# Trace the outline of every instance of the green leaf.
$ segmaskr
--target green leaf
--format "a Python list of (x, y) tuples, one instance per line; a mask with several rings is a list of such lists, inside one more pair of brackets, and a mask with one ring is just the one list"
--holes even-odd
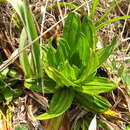
[(15, 78), (19, 76), (19, 74), (16, 70), (12, 69), (10, 69), (7, 76), (9, 76), (11, 78)]
[[(29, 8), (29, 5), (27, 0), (22, 0), (24, 1), (18, 0), (11, 0), (9, 1), (20, 17), (27, 32), (29, 42), (31, 42), (38, 37), (37, 31), (35, 26), (31, 12)], [(40, 54), (40, 46), (38, 41), (37, 41), (33, 43), (31, 47), (32, 55), (32, 59), (34, 64), (33, 69), (33, 70), (38, 77), (41, 73), (41, 69)]]
[(7, 102), (9, 102), (13, 99), (16, 98), (22, 94), (21, 90), (19, 89), (14, 89), (7, 87), (2, 89), (1, 88), (1, 92)]
[(95, 14), (97, 7), (99, 3), (99, 0), (92, 0), (92, 8), (90, 13), (90, 17), (93, 18)]
[(77, 48), (75, 50), (75, 51), (69, 60), (70, 65), (72, 66), (73, 65), (78, 67), (78, 68), (82, 67), (82, 60), (80, 58), (78, 51), (76, 50)]
[(35, 91), (43, 93), (54, 93), (56, 90), (55, 86), (56, 88), (56, 83), (51, 79), (47, 76), (45, 75), (44, 74), (43, 81), (44, 86), (42, 88), (42, 85), (38, 85), (37, 82), (37, 80), (32, 78), (26, 79), (24, 83), (24, 86), (29, 89)]
[(63, 39), (60, 38), (57, 42), (57, 47), (56, 56), (57, 64), (59, 65), (64, 63), (65, 61), (65, 60), (69, 59), (70, 55), (70, 48), (68, 44), (65, 39), (61, 38)]
[(63, 74), (53, 67), (47, 67), (45, 70), (45, 71), (49, 77), (55, 81), (58, 85), (59, 86), (63, 87), (64, 86), (68, 86), (66, 87), (73, 86), (77, 86), (77, 85), (73, 83), (73, 82), (63, 75)]
[(52, 119), (50, 119), (47, 127), (46, 130), (53, 130), (51, 129), (55, 130), (59, 130), (61, 126), (62, 122), (63, 124), (64, 115), (63, 115), (56, 117)]
[(90, 76), (94, 76), (93, 75), (97, 70), (99, 63), (99, 61), (97, 55), (94, 51), (90, 50), (90, 55), (88, 61), (87, 59), (88, 64), (85, 66), (83, 66), (82, 70), (81, 68), (81, 73), (78, 80), (76, 81), (75, 82), (75, 83), (79, 83), (84, 81), (88, 79), (88, 77), (91, 78)]
[(74, 66), (75, 65), (71, 66), (68, 61), (66, 61), (63, 65), (59, 65), (58, 68), (59, 71), (68, 79), (72, 81), (78, 80), (77, 79), (79, 73), (79, 71), (78, 67)]
[(91, 81), (85, 82), (87, 83), (82, 83), (80, 87), (76, 87), (74, 88), (75, 90), (80, 92), (83, 93), (95, 95), (102, 93), (108, 92), (113, 90), (114, 89), (118, 87), (114, 84), (114, 83), (110, 81), (106, 78), (100, 77), (93, 77), (95, 78)]
[(16, 27), (17, 27), (19, 31), (22, 31), (23, 26), (21, 21), (16, 13), (13, 13), (11, 17), (11, 19)]
[(0, 71), (0, 79), (4, 79), (7, 75), (9, 72), (9, 68), (8, 67), (4, 69), (5, 70)]
[(119, 16), (121, 17), (117, 17), (106, 21), (102, 23), (97, 26), (96, 25), (96, 29), (97, 31), (107, 25), (114, 22), (122, 20), (129, 19), (130, 17), (130, 16)]
[(130, 124), (128, 124), (125, 129), (126, 130), (130, 130)]
[(65, 38), (69, 45), (71, 50), (71, 53), (73, 53), (76, 47), (80, 32), (80, 27), (81, 25), (79, 16), (74, 13), (69, 13), (69, 14), (66, 20), (65, 19), (65, 24), (63, 32), (63, 37)]
[[(58, 63), (57, 64), (56, 53), (55, 47), (54, 49), (52, 45), (49, 45), (47, 49), (47, 55), (43, 55), (45, 56), (43, 57), (45, 60), (44, 65), (45, 63), (45, 67), (47, 65), (51, 66), (56, 67)], [(47, 64), (46, 65), (46, 63), (47, 63)]]
[(85, 16), (82, 23), (81, 30), (85, 35), (88, 40), (89, 44), (89, 46), (95, 50), (96, 48), (97, 41), (96, 30), (95, 25), (93, 24), (91, 19), (87, 16)]
[(80, 60), (81, 58), (82, 64), (83, 66), (88, 64), (88, 61), (90, 53), (90, 48), (88, 40), (86, 36), (82, 33), (81, 33), (79, 37), (80, 37), (77, 45), (77, 49), (76, 49), (79, 54)]
[(22, 124), (17, 126), (16, 125), (15, 130), (28, 130), (28, 125), (24, 124)]
[(116, 44), (116, 37), (115, 37), (110, 45), (108, 45), (105, 47), (97, 51), (97, 54), (99, 58), (99, 65), (97, 66), (99, 66), (103, 63), (105, 63), (103, 62), (107, 60), (106, 59), (110, 56), (114, 49)]
[[(37, 31), (33, 20), (33, 17), (29, 8), (29, 5), (27, 0), (24, 0), (23, 3), (24, 13), (25, 19), (25, 23), (24, 23), (26, 26), (28, 37), (28, 38), (30, 42), (34, 40), (38, 37)], [(33, 71), (35, 72), (37, 76), (41, 73), (41, 69), (40, 54), (40, 46), (38, 41), (36, 41), (36, 42), (32, 44), (32, 55), (34, 63), (34, 67)]]
[(109, 9), (107, 9), (105, 13), (98, 19), (95, 25), (98, 26), (108, 15), (117, 5), (118, 4), (123, 0), (117, 0), (115, 1), (117, 2), (113, 1)]
[(52, 118), (57, 117), (61, 115), (71, 106), (74, 96), (74, 91), (72, 89), (68, 88), (63, 88), (61, 89), (60, 89), (53, 95), (50, 105), (48, 113), (45, 113), (40, 115), (36, 117), (35, 118), (39, 120), (51, 119)]
[(111, 106), (111, 104), (104, 98), (100, 96), (96, 95), (91, 95), (87, 94), (77, 93), (76, 96), (76, 98), (79, 104), (82, 104), (80, 105), (88, 109), (97, 113), (102, 113), (108, 110)]
[[(20, 57), (20, 62), (22, 66), (26, 77), (28, 77), (32, 76), (33, 72), (32, 71), (31, 65), (30, 67), (28, 56), (26, 50), (25, 50), (21, 53), (20, 54), (19, 59)], [(26, 45), (27, 39), (27, 34), (25, 30), (25, 28), (23, 28), (20, 38), (20, 43), (19, 48), (20, 52)]]
[[(125, 71), (122, 73), (122, 79), (123, 81), (127, 86), (130, 91), (130, 71), (123, 70)], [(129, 90), (128, 93), (130, 93)]]
[(7, 2), (7, 0), (0, 0), (0, 2)]
[(10, 2), (11, 4), (16, 11), (20, 17), (23, 23), (24, 21), (25, 23), (24, 11), (23, 4), (22, 0), (9, 0), (9, 4)]
[(111, 130), (107, 124), (108, 123), (105, 123), (99, 120), (97, 120), (97, 126), (105, 130)]

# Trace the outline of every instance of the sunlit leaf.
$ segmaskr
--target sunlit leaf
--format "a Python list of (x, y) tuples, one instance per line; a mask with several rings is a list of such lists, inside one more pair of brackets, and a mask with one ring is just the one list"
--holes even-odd
[(106, 21), (102, 23), (97, 26), (96, 25), (96, 30), (98, 30), (111, 23), (122, 20), (129, 19), (130, 17), (130, 16), (119, 16), (121, 17), (117, 17)]
[(1, 92), (8, 104), (12, 99), (19, 97), (22, 93), (20, 89), (12, 89), (8, 87), (7, 87), (3, 89), (1, 89)]
[(65, 24), (63, 32), (63, 37), (65, 38), (69, 45), (71, 50), (71, 53), (73, 53), (76, 47), (80, 32), (80, 28), (81, 24), (80, 25), (80, 20), (79, 16), (74, 13), (69, 13), (69, 14), (66, 20), (65, 19)]
[(110, 56), (113, 51), (115, 47), (116, 42), (116, 38), (114, 38), (111, 44), (106, 46), (106, 47), (103, 48), (97, 51), (98, 59), (99, 57), (99, 65), (97, 66), (99, 66), (103, 63), (105, 63), (103, 62), (107, 60), (106, 59)]
[(97, 21), (95, 25), (97, 26), (98, 25), (103, 21), (114, 8), (123, 0), (116, 0), (116, 3), (114, 0), (110, 6), (110, 8), (106, 10), (106, 11)]
[[(38, 36), (36, 28), (34, 22), (33, 17), (29, 8), (29, 5), (27, 0), (22, 0), (24, 1), (18, 0), (11, 0), (9, 1), (20, 17), (22, 21), (24, 26), (25, 26), (28, 38), (28, 39), (30, 42), (37, 38)], [(38, 41), (36, 41), (36, 42), (32, 44), (31, 48), (32, 54), (32, 59), (34, 64), (33, 69), (33, 70), (36, 74), (38, 77), (41, 72), (41, 68), (40, 55), (40, 46)]]
[(96, 49), (97, 39), (96, 30), (95, 26), (92, 22), (92, 21), (89, 17), (85, 16), (83, 20), (81, 28), (82, 28), (81, 31), (85, 34), (86, 38), (88, 41), (85, 41), (89, 43), (89, 46), (95, 50)]
[[(32, 76), (33, 72), (32, 71), (31, 65), (30, 67), (28, 56), (26, 50), (24, 50), (20, 55), (20, 62), (22, 66), (25, 73), (25, 76), (29, 77)], [(24, 27), (21, 33), (20, 40), (19, 50), (21, 51), (26, 45), (27, 39), (27, 34), (25, 30), (25, 29)]]
[(92, 19), (95, 14), (97, 7), (99, 3), (99, 0), (93, 0), (92, 3), (92, 8), (90, 14), (90, 16)]
[(75, 83), (79, 83), (84, 81), (88, 79), (88, 77), (93, 75), (97, 70), (98, 69), (99, 61), (97, 55), (94, 51), (90, 50), (90, 53), (88, 61), (87, 59), (88, 64), (85, 66), (83, 66), (82, 70), (81, 68), (81, 72), (78, 80), (76, 81), (75, 82)]
[(40, 115), (36, 117), (35, 118), (39, 120), (51, 119), (52, 118), (57, 117), (61, 115), (69, 108), (72, 103), (74, 96), (74, 91), (68, 88), (63, 88), (59, 90), (53, 95), (53, 96), (51, 101), (48, 113), (45, 113)]
[(109, 108), (110, 110), (111, 105), (106, 99), (102, 97), (97, 95), (93, 95), (87, 94), (77, 93), (76, 98), (79, 104), (82, 104), (80, 105), (90, 110), (98, 113), (102, 113), (108, 110)]
[(61, 87), (66, 86), (78, 86), (75, 84), (69, 79), (63, 75), (63, 74), (53, 67), (47, 67), (45, 70), (48, 76), (55, 81), (58, 85), (59, 86), (63, 86)]
[(66, 40), (62, 38), (63, 39), (59, 39), (57, 42), (57, 46), (56, 57), (57, 64), (59, 65), (63, 64), (66, 60), (70, 58), (70, 48)]
[(110, 81), (106, 78), (99, 77), (95, 77), (92, 81), (89, 81), (85, 83), (82, 83), (80, 87), (76, 87), (74, 88), (75, 90), (80, 92), (94, 95), (107, 92), (111, 91), (116, 88), (118, 87), (114, 84), (114, 83)]
[[(76, 48), (77, 52), (78, 54), (79, 52), (80, 61), (81, 59), (82, 63), (83, 66), (88, 64), (89, 62), (88, 61), (90, 53), (90, 49), (89, 42), (86, 36), (82, 33), (81, 33), (79, 37), (79, 40), (77, 46), (77, 50)], [(76, 60), (78, 63), (77, 59)]]
[(29, 130), (28, 127), (28, 125), (24, 124), (22, 124), (17, 126), (16, 125), (15, 130)]
[(40, 83), (38, 86), (38, 83), (36, 79), (30, 78), (25, 80), (24, 85), (25, 87), (31, 90), (43, 93), (54, 93), (56, 91), (55, 86), (56, 88), (56, 83), (51, 79), (47, 76), (42, 77), (44, 78), (43, 81), (44, 86), (43, 87)]
[(126, 126), (125, 130), (130, 130), (130, 124)]
[(72, 81), (75, 81), (77, 79), (79, 72), (79, 68), (73, 65), (71, 66), (67, 60), (63, 65), (59, 65), (58, 68), (59, 71), (67, 78)]

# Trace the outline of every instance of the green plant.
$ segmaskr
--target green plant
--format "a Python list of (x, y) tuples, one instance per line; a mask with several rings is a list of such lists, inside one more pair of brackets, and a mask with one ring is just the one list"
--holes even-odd
[(22, 93), (20, 89), (16, 88), (13, 88), (13, 86), (15, 86), (18, 82), (17, 77), (19, 76), (18, 72), (10, 68), (6, 68), (5, 70), (1, 71), (0, 72), (0, 96), (1, 94), (0, 98), (0, 102), (4, 102), (2, 101), (6, 100), (6, 104), (8, 104), (11, 100), (12, 102), (12, 99), (19, 97), (21, 94)]
[[(34, 41), (36, 42), (32, 44), (29, 52), (28, 53), (25, 49), (20, 55), (20, 62), (23, 68), (24, 73), (25, 77), (25, 78), (28, 82), (28, 79), (35, 79), (36, 85), (35, 83), (35, 88), (39, 87), (37, 86), (42, 86), (42, 82), (41, 84), (42, 79), (43, 78), (41, 78), (43, 74), (42, 73), (42, 67), (41, 58), (42, 58), (40, 46), (39, 41)], [(12, 4), (13, 7), (16, 11), (21, 19), (23, 26), (22, 33), (21, 31), (20, 41), (19, 50), (22, 51), (27, 44), (27, 43), (30, 44), (27, 41), (31, 42), (36, 38), (38, 37), (37, 31), (35, 25), (32, 14), (30, 11), (29, 7), (28, 2), (27, 0), (10, 0), (12, 1), (8, 1)]]
[(15, 130), (28, 130), (28, 125), (24, 124), (22, 124), (17, 126), (16, 125)]
[(101, 65), (109, 56), (112, 52), (115, 46), (116, 40), (114, 39), (111, 44), (100, 50), (96, 50), (96, 45), (98, 41), (98, 38), (96, 34), (96, 28), (89, 17), (85, 16), (81, 24), (79, 16), (74, 13), (70, 13), (66, 19), (62, 38), (58, 39), (57, 43), (57, 47), (55, 49), (50, 41), (47, 47), (44, 47), (43, 52), (43, 59), (44, 69), (49, 78), (53, 80), (56, 84), (54, 87), (55, 91), (51, 101), (48, 113), (45, 113), (36, 117), (36, 119), (47, 119), (56, 117), (64, 113), (71, 105), (74, 99), (76, 99), (80, 105), (91, 110), (98, 113), (102, 113), (110, 109), (111, 105), (107, 100), (98, 94), (108, 92), (116, 88), (116, 85), (107, 79), (102, 77), (95, 76), (97, 70)]
[[(30, 54), (25, 49), (20, 55), (20, 59), (25, 75), (25, 87), (37, 91), (42, 92), (44, 87), (44, 93), (54, 93), (50, 104), (49, 111), (36, 117), (36, 119), (42, 120), (57, 117), (63, 114), (71, 105), (74, 99), (82, 106), (93, 111), (97, 113), (103, 113), (111, 108), (111, 104), (107, 100), (98, 94), (111, 91), (117, 87), (117, 86), (106, 78), (96, 76), (97, 69), (105, 62), (114, 49), (116, 41), (116, 38), (113, 39), (112, 43), (99, 50), (96, 49), (96, 45), (98, 41), (97, 33), (96, 35), (97, 30), (108, 24), (118, 20), (123, 19), (130, 18), (130, 16), (125, 16), (106, 21), (107, 22), (102, 22), (107, 15), (103, 16), (96, 25), (93, 24), (92, 19), (94, 15), (99, 1), (95, 0), (93, 3), (93, 7), (90, 16), (85, 16), (81, 23), (79, 16), (74, 13), (70, 13), (66, 19), (63, 33), (63, 37), (57, 40), (57, 46), (53, 47), (51, 40), (46, 47), (44, 45), (42, 51), (40, 47), (38, 41), (32, 44)], [(10, 1), (12, 5), (15, 9), (19, 15), (23, 22), (23, 28), (20, 39), (20, 50), (22, 50), (26, 45), (28, 38), (30, 43), (32, 41), (38, 36), (33, 19), (32, 15), (30, 12), (27, 0), (13, 0), (15, 1)], [(42, 86), (43, 82), (45, 86)], [(42, 60), (42, 63), (39, 61)], [(31, 55), (31, 57), (28, 56)]]

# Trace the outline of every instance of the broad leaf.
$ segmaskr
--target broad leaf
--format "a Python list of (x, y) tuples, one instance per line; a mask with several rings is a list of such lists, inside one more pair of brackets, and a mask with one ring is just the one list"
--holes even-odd
[(57, 85), (61, 87), (65, 86), (69, 87), (70, 86), (78, 86), (71, 81), (72, 80), (66, 79), (68, 78), (63, 75), (63, 74), (53, 67), (46, 67), (45, 71), (50, 78), (54, 80), (57, 84)]
[(80, 58), (79, 54), (77, 50), (75, 50), (75, 51), (71, 57), (69, 61), (69, 62), (71, 66), (74, 65), (78, 67), (79, 69), (82, 65), (82, 60)]
[(59, 39), (57, 42), (57, 49), (56, 56), (57, 64), (59, 65), (64, 63), (65, 61), (65, 60), (69, 59), (70, 55), (70, 48), (66, 40), (62, 38), (63, 39)]
[[(46, 60), (44, 61), (45, 63), (43, 64), (47, 63), (47, 65), (55, 67), (57, 66), (56, 52), (55, 47), (54, 49), (52, 45), (49, 45), (47, 49), (47, 55), (43, 55), (45, 56), (43, 58)], [(46, 65), (45, 64), (45, 66), (46, 66)]]
[(23, 92), (19, 89), (14, 89), (7, 87), (2, 89), (1, 88), (1, 93), (4, 97), (8, 104), (12, 99), (19, 97), (22, 93)]
[(57, 42), (57, 48), (54, 48), (51, 43), (45, 48), (44, 48), (43, 52), (44, 64), (46, 66), (49, 66), (47, 65), (55, 67), (57, 68), (57, 66), (63, 64), (65, 61), (66, 60), (69, 58), (70, 54), (70, 48), (68, 44), (65, 39), (61, 38), (62, 39), (58, 39)]
[(52, 118), (57, 117), (61, 115), (71, 106), (74, 96), (74, 91), (72, 89), (68, 88), (63, 88), (61, 89), (60, 89), (53, 95), (50, 105), (48, 113), (45, 113), (40, 115), (36, 117), (36, 119), (41, 120), (49, 119)]
[(110, 81), (106, 78), (99, 77), (95, 77), (92, 81), (89, 81), (85, 83), (82, 83), (80, 87), (75, 87), (74, 89), (77, 91), (88, 94), (96, 95), (101, 93), (105, 93), (111, 91), (116, 88), (117, 88), (117, 87), (114, 83)]
[(79, 103), (80, 104), (84, 107), (90, 110), (98, 113), (102, 113), (108, 110), (111, 106), (111, 104), (104, 98), (100, 96), (96, 95), (91, 95), (87, 94), (77, 93), (76, 98)]
[(114, 38), (111, 44), (106, 46), (106, 47), (103, 48), (97, 51), (97, 53), (99, 61), (99, 65), (97, 66), (99, 66), (103, 63), (105, 63), (103, 62), (107, 60), (106, 59), (110, 56), (113, 51), (115, 47), (116, 42), (116, 38)]
[(32, 78), (26, 79), (24, 83), (24, 86), (29, 89), (35, 91), (43, 93), (54, 93), (56, 90), (55, 86), (56, 88), (56, 83), (51, 79), (47, 76), (45, 75), (44, 74), (43, 81), (44, 86), (43, 86), (40, 84), (39, 86), (37, 80)]
[(76, 81), (75, 82), (75, 83), (79, 83), (84, 81), (88, 79), (88, 77), (91, 78), (90, 76), (94, 77), (93, 76), (93, 75), (97, 70), (99, 63), (99, 61), (97, 55), (94, 51), (90, 50), (90, 55), (89, 56), (88, 63), (85, 67), (84, 65), (82, 69), (81, 67), (81, 73), (78, 80)]
[(63, 32), (63, 37), (65, 38), (69, 45), (71, 50), (71, 52), (72, 54), (75, 50), (79, 36), (80, 32), (80, 27), (81, 25), (79, 16), (74, 13), (69, 13), (69, 14), (66, 20), (65, 19), (65, 24)]
[(79, 37), (80, 37), (77, 45), (77, 49), (76, 49), (79, 54), (80, 59), (82, 62), (82, 64), (83, 66), (88, 64), (89, 54), (90, 56), (90, 48), (88, 40), (86, 36), (82, 33), (81, 33)]
[(90, 18), (86, 16), (87, 17), (84, 17), (81, 28), (81, 30), (85, 35), (88, 40), (89, 44), (89, 46), (95, 50), (96, 48), (97, 40), (96, 29)]
[(67, 78), (72, 81), (78, 80), (77, 79), (79, 73), (79, 71), (78, 67), (77, 67), (73, 65), (73, 66), (70, 65), (68, 61), (67, 61), (62, 65), (58, 66), (58, 70)]

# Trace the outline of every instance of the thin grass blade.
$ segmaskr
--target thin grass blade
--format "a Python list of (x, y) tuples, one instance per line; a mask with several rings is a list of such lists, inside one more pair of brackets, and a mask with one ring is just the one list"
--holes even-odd
[[(20, 54), (19, 59), (20, 57), (20, 62), (22, 66), (25, 73), (26, 78), (27, 77), (31, 77), (33, 74), (32, 69), (29, 63), (28, 56), (26, 52), (26, 50), (25, 50), (21, 53)], [(19, 50), (21, 50), (27, 45), (25, 44), (27, 41), (27, 34), (24, 28), (23, 28), (20, 38)]]
[(120, 20), (129, 19), (130, 17), (130, 16), (120, 16), (122, 17), (118, 17), (105, 21), (106, 22), (99, 24), (101, 25), (96, 26), (96, 29), (97, 31), (105, 26), (109, 24)]
[[(33, 17), (29, 8), (29, 4), (28, 4), (27, 0), (24, 0), (23, 3), (24, 12), (26, 25), (27, 29), (28, 37), (30, 41), (30, 42), (37, 38), (38, 36), (34, 21), (33, 22)], [(41, 70), (40, 67), (41, 69), (40, 58), (40, 46), (38, 41), (36, 41), (36, 42), (32, 44), (32, 54), (34, 62), (34, 67), (35, 65), (34, 69), (34, 73), (35, 71), (37, 75), (39, 75)]]
[(95, 25), (98, 26), (107, 16), (117, 5), (118, 4), (123, 0), (119, 0), (115, 2), (114, 0), (110, 8), (107, 10), (106, 11), (98, 20)]
[(97, 7), (99, 3), (99, 0), (92, 0), (92, 8), (90, 14), (90, 18), (93, 18), (95, 14)]

